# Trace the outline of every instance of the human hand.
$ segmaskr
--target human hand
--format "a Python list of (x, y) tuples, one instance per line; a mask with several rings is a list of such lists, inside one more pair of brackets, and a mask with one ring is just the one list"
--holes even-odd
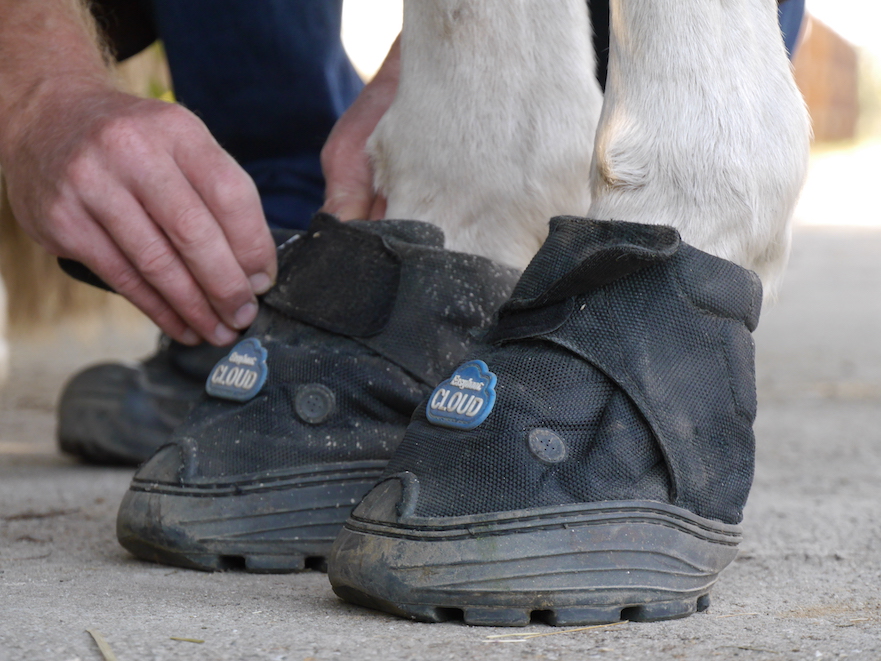
[(215, 345), (229, 344), (257, 316), (256, 296), (269, 289), (276, 277), (275, 250), (253, 181), (216, 142), (201, 121), (181, 106), (133, 97), (97, 81), (67, 81), (29, 104), (19, 130), (6, 135), (0, 148), (11, 206), (22, 228), (52, 253), (80, 261), (149, 316), (166, 334), (188, 345), (204, 339)]
[(321, 162), (326, 182), (325, 203), (322, 210), (337, 216), (342, 220), (365, 219), (372, 220), (384, 218), (386, 209), (386, 199), (376, 193), (373, 184), (373, 172), (366, 148), (367, 141), (394, 99), (400, 73), (400, 37), (392, 46), (380, 70), (334, 126), (321, 153)]

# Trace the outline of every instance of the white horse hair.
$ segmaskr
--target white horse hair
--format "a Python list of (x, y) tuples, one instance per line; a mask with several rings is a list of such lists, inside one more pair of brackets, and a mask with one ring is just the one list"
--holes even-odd
[(566, 214), (675, 226), (689, 244), (758, 272), (772, 292), (788, 255), (790, 219), (806, 173), (810, 131), (805, 105), (795, 85), (778, 26), (776, 0), (612, 0), (609, 74), (604, 102), (594, 77), (594, 60), (586, 0), (405, 0), (401, 78), (396, 99), (370, 140), (378, 190), (388, 197), (388, 217), (423, 219), (445, 229), (449, 248), (477, 253), (522, 268), (541, 244), (551, 215)]
[(405, 0), (402, 39), (402, 70), (396, 98), (369, 142), (376, 174), (376, 186), (388, 199), (387, 217), (430, 221), (444, 228), (451, 249), (477, 253), (523, 268), (545, 240), (549, 217), (563, 213), (585, 213), (590, 206), (589, 177), (595, 131), (603, 100), (594, 72), (595, 61), (585, 0)]

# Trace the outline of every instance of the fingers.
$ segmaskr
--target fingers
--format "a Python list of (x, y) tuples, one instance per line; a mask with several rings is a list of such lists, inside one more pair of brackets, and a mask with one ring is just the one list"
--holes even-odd
[(227, 344), (235, 339), (237, 330), (246, 329), (257, 315), (256, 293), (264, 293), (274, 281), (276, 273), (275, 249), (265, 221), (256, 188), (246, 173), (217, 144), (201, 123), (186, 111), (176, 108), (167, 113), (172, 146), (161, 150), (137, 135), (119, 136), (130, 155), (141, 156), (149, 167), (130, 170), (121, 187), (110, 181), (103, 186), (93, 176), (88, 186), (79, 186), (90, 199), (89, 210), (114, 239), (129, 261), (194, 330), (214, 344)]
[[(257, 310), (255, 295), (247, 276), (237, 259), (218, 221), (173, 162), (138, 182), (136, 186), (137, 203), (131, 207), (142, 206), (149, 217), (136, 224), (138, 230), (135, 236), (116, 225), (113, 234), (147, 280), (159, 289), (177, 309), (188, 300), (196, 306), (183, 312), (190, 323), (209, 340), (228, 335), (218, 324), (222, 322), (230, 329), (244, 329), (252, 322)], [(119, 217), (114, 214), (107, 218), (108, 224), (115, 225)], [(210, 306), (198, 301), (200, 289)], [(128, 213), (139, 213), (134, 207)]]
[(246, 276), (254, 293), (258, 295), (265, 293), (275, 281), (277, 275), (276, 250), (262, 210), (262, 206), (256, 186), (250, 178), (227, 152), (222, 150), (206, 132), (207, 140), (189, 149), (175, 151), (175, 158), (184, 175), (198, 193), (222, 230), (234, 257)]
[(369, 219), (376, 199), (376, 193), (373, 187), (373, 172), (369, 157), (366, 151), (366, 142), (372, 127), (364, 127), (354, 105), (338, 122), (321, 152), (321, 162), (326, 183), (324, 204), (322, 210), (337, 216), (342, 220)]
[(326, 182), (325, 201), (322, 210), (337, 216), (342, 220), (369, 219), (377, 219), (376, 213), (381, 209), (384, 215), (385, 200), (377, 194), (373, 186), (373, 168), (366, 150), (367, 128), (361, 124), (356, 114), (348, 114), (338, 122), (321, 153), (321, 162)]
[[(85, 198), (88, 211), (114, 240), (116, 252), (121, 252), (139, 278), (121, 272), (119, 263), (115, 263), (114, 277), (123, 282), (123, 290), (114, 282), (110, 283), (122, 294), (128, 297), (143, 283), (147, 284), (161, 296), (165, 303), (183, 319), (188, 327), (213, 344), (224, 345), (234, 341), (238, 334), (235, 330), (249, 325), (257, 311), (254, 303), (251, 317), (237, 320), (235, 325), (220, 316), (199, 278), (216, 287), (211, 279), (217, 279), (219, 274), (206, 270), (202, 271), (187, 264), (167, 236), (147, 214), (143, 204), (122, 187), (96, 186), (91, 188)], [(253, 296), (245, 280), (245, 303), (253, 302)], [(236, 264), (227, 246), (228, 261)], [(231, 307), (240, 307), (245, 304), (234, 301)], [(99, 195), (100, 207), (96, 203), (95, 194)]]
[[(143, 277), (119, 249), (109, 235), (84, 212), (79, 213), (69, 208), (62, 229), (72, 229), (68, 235), (75, 240), (64, 252), (72, 253), (119, 293), (124, 296), (156, 323), (169, 336), (186, 345), (195, 345), (202, 341), (200, 335), (193, 331), (155, 289)], [(54, 252), (59, 252), (53, 239), (44, 242)]]
[(343, 187), (338, 180), (331, 184), (331, 180), (328, 180), (325, 202), (321, 210), (334, 215), (343, 220), (374, 219), (372, 212), (374, 207), (375, 197), (371, 187), (355, 186)]
[(43, 117), (46, 128), (25, 134), (27, 143), (5, 169), (12, 203), (22, 227), (56, 254), (80, 260), (152, 318), (167, 333), (183, 343), (193, 343), (200, 336), (213, 344), (226, 345), (254, 320), (257, 312), (256, 294), (265, 293), (276, 277), (275, 248), (265, 222), (258, 194), (249, 176), (223, 151), (198, 118), (180, 106), (130, 97), (110, 89), (65, 99), (66, 114)]
[(321, 163), (326, 182), (324, 211), (336, 215), (342, 220), (383, 218), (385, 214), (385, 200), (378, 196), (373, 186), (373, 170), (366, 147), (368, 140), (394, 99), (400, 70), (400, 40), (396, 40), (376, 77), (364, 89), (356, 100), (336, 123), (321, 153)]
[[(93, 270), (104, 280), (145, 314), (167, 335), (185, 345), (194, 346), (201, 343), (204, 338), (192, 329), (187, 324), (155, 289), (142, 277), (138, 271), (119, 251), (115, 251), (112, 242), (108, 239), (105, 244), (95, 246), (104, 250), (100, 257), (100, 266), (96, 264)], [(234, 336), (225, 343), (231, 342), (236, 337)]]
[(386, 218), (387, 205), (387, 201), (385, 197), (381, 195), (376, 195), (371, 206), (371, 209), (367, 218), (370, 220), (378, 220)]

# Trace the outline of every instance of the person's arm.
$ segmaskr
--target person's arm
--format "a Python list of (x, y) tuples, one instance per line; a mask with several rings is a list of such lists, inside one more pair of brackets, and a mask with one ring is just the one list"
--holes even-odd
[(384, 218), (386, 202), (373, 188), (373, 172), (365, 149), (368, 139), (384, 114), (394, 100), (400, 75), (400, 36), (392, 46), (382, 66), (374, 78), (364, 89), (352, 105), (336, 123), (321, 153), (321, 161), (326, 181), (325, 203), (323, 210), (336, 215), (343, 220)]
[(276, 276), (275, 250), (253, 181), (217, 143), (199, 119), (181, 106), (133, 97), (116, 90), (101, 54), (90, 15), (77, 0), (0, 0), (0, 164), (7, 181), (10, 204), (22, 228), (52, 253), (83, 262), (114, 289), (131, 300), (173, 338), (192, 345), (202, 338), (216, 344), (227, 344), (256, 316), (256, 295), (267, 291)]

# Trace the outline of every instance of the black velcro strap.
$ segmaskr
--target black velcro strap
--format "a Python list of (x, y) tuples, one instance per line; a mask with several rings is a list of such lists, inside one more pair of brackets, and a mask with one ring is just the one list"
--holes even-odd
[(671, 227), (612, 221), (593, 220), (571, 216), (558, 216), (551, 220), (551, 228), (544, 245), (523, 273), (509, 300), (502, 308), (500, 313), (528, 308), (537, 308), (598, 289), (638, 271), (668, 260), (677, 252), (681, 243), (678, 232)]
[(549, 236), (542, 248), (527, 268), (508, 302), (500, 311), (501, 316), (510, 311), (540, 307), (595, 290), (643, 269), (670, 259), (679, 249), (681, 242), (678, 232), (671, 227), (611, 221), (602, 221), (566, 216), (551, 219)]
[[(65, 273), (71, 277), (84, 283), (109, 292), (116, 293), (114, 289), (85, 265), (78, 261), (60, 256), (57, 260), (60, 267)], [(282, 228), (278, 229), (271, 229), (271, 233), (276, 246), (281, 245), (295, 236), (303, 233), (299, 231)]]
[(369, 337), (382, 331), (391, 317), (400, 283), (401, 259), (378, 234), (362, 229), (356, 224), (343, 223), (328, 214), (317, 214), (313, 220), (308, 233), (284, 246), (279, 252), (279, 273), (277, 284), (264, 298), (265, 303), (289, 317), (333, 333), (356, 337)]
[(508, 302), (500, 309), (497, 322), (485, 339), (493, 343), (534, 337), (553, 332), (564, 324), (573, 310), (572, 298), (601, 288), (636, 272), (670, 259), (681, 247), (679, 232), (669, 227), (561, 216), (551, 219), (549, 238), (523, 274)]
[(111, 287), (85, 265), (75, 260), (59, 257), (57, 261), (61, 269), (68, 275), (79, 281), (104, 290), (115, 293), (115, 290)]
[(92, 0), (88, 4), (117, 61), (122, 61), (140, 52), (152, 44), (159, 37), (153, 16), (150, 2), (146, 0)]
[(538, 308), (526, 308), (515, 310), (507, 310), (490, 329), (484, 339), (489, 343), (495, 343), (518, 340), (540, 336), (556, 331), (568, 320), (574, 309), (573, 299), (567, 299)]

